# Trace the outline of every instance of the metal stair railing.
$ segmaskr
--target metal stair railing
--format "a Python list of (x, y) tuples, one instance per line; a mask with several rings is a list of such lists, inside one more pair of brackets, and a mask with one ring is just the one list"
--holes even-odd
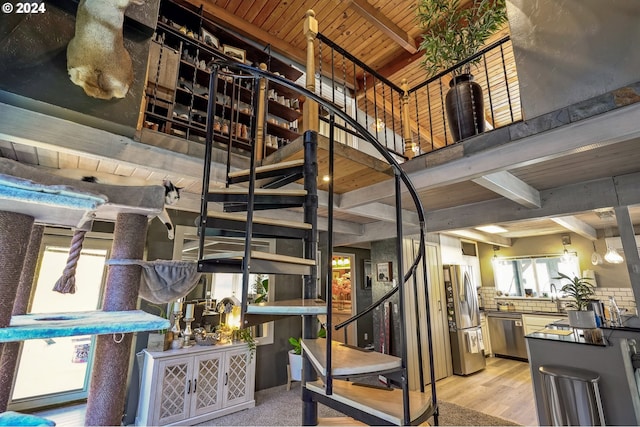
[[(414, 186), (393, 155), (363, 126), (335, 105), (326, 101), (320, 96), (284, 78), (244, 64), (227, 62), (220, 62), (216, 65), (243, 73), (250, 74), (258, 78), (266, 78), (299, 93), (316, 102), (330, 112), (330, 122), (334, 122), (337, 115), (358, 133), (359, 137), (368, 142), (387, 162), (393, 168), (396, 193), (397, 243), (398, 275), (402, 280), (397, 287), (367, 309), (369, 311), (380, 305), (395, 293), (399, 293), (400, 305), (404, 308), (404, 286), (413, 276), (415, 292), (417, 293), (415, 271), (422, 262), (427, 317), (426, 321), (427, 339), (429, 354), (431, 381), (432, 403), (434, 410), (434, 420), (437, 425), (437, 402), (433, 361), (430, 313), (425, 258), (425, 215), (422, 203)], [(419, 252), (405, 275), (403, 271), (402, 234), (402, 185), (404, 185), (414, 204), (418, 215), (420, 234)], [(404, 407), (403, 424), (411, 422), (408, 393), (408, 385), (405, 373), (407, 367), (407, 346), (404, 310), (402, 310), (401, 325), (402, 362), (403, 378), (402, 384)], [(331, 330), (327, 327), (327, 372), (325, 382), (327, 394), (331, 394)], [(203, 195), (208, 191), (205, 187), (210, 175), (210, 152), (205, 153), (205, 175), (203, 181)], [(332, 213), (333, 189), (330, 182), (329, 205), (329, 237), (332, 230), (331, 223)], [(334, 126), (330, 126), (330, 141), (329, 172), (333, 167), (333, 140), (332, 135)], [(310, 417), (317, 416), (317, 411), (305, 407), (303, 414)], [(331, 298), (327, 297), (327, 319), (330, 319)], [(327, 284), (327, 296), (331, 295), (330, 288), (330, 280)], [(424, 391), (424, 383), (421, 372), (421, 391)], [(304, 326), (308, 329), (310, 321), (304, 319)], [(212, 82), (210, 93), (215, 93), (213, 89), (216, 82)], [(203, 200), (203, 212), (206, 212), (206, 200)], [(252, 139), (255, 140), (255, 129), (252, 129)], [(207, 136), (207, 147), (211, 139)], [(423, 345), (418, 341), (419, 348)], [(328, 262), (330, 267), (330, 256)]]

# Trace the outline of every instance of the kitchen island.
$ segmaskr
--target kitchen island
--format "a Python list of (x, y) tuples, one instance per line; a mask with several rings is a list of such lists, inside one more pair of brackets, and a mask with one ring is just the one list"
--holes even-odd
[(633, 355), (640, 344), (640, 320), (636, 316), (627, 318), (621, 327), (602, 327), (603, 339), (600, 343), (590, 342), (577, 332), (572, 332), (567, 335), (552, 333), (535, 332), (526, 336), (526, 341), (539, 425), (549, 425), (553, 422), (546, 413), (543, 395), (540, 367), (553, 368), (571, 368), (589, 371), (599, 376), (598, 385), (604, 416), (604, 420), (607, 425), (640, 425), (640, 397), (635, 378), (635, 370), (632, 360)]

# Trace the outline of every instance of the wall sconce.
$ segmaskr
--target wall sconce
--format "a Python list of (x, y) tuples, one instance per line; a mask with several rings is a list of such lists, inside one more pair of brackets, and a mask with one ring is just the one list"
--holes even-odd
[(571, 253), (567, 250), (566, 246), (571, 244), (571, 239), (569, 235), (562, 235), (562, 242), (564, 249), (564, 250), (562, 257), (561, 256), (562, 262), (570, 262), (574, 256), (577, 256), (573, 253)]
[(497, 253), (500, 249), (500, 247), (496, 245), (493, 245), (493, 248), (494, 254), (491, 261), (493, 266), (496, 267), (499, 261), (499, 259), (497, 255)]

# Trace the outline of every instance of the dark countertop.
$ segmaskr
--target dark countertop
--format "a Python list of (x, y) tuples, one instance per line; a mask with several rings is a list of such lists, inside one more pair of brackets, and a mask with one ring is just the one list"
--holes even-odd
[[(560, 335), (552, 333), (535, 332), (525, 336), (528, 339), (536, 339), (570, 343), (579, 344), (598, 346), (607, 346), (607, 342), (601, 329), (594, 329), (593, 337), (585, 340), (584, 331), (574, 329), (569, 335)], [(566, 331), (567, 329), (556, 328), (559, 331)], [(552, 327), (547, 330), (550, 330), (556, 329)]]
[[(606, 337), (614, 330), (621, 331), (640, 332), (640, 319), (636, 316), (623, 316), (623, 322), (622, 326), (615, 326), (607, 325), (595, 330), (600, 332), (594, 332), (597, 336), (589, 340), (585, 339), (584, 335), (584, 331), (575, 328), (570, 335), (561, 335), (550, 333), (535, 332), (526, 336), (526, 338), (537, 339), (551, 340), (555, 341), (590, 345), (603, 346), (607, 346), (607, 341)], [(565, 330), (571, 329), (566, 321), (557, 321), (548, 326), (550, 329)], [(603, 338), (600, 340), (600, 335)]]
[(516, 315), (521, 314), (541, 315), (558, 317), (556, 316), (566, 317), (567, 315), (566, 313), (560, 312), (533, 311), (524, 311), (520, 310), (510, 311), (506, 311), (491, 309), (487, 309), (480, 311), (485, 313), (486, 315), (495, 316), (514, 314)]

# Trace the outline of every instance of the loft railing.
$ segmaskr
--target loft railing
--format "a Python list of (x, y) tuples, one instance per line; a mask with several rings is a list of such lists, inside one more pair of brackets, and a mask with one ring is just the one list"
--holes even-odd
[[(485, 132), (505, 126), (522, 119), (518, 80), (510, 37), (504, 37), (471, 57), (427, 80), (409, 82), (404, 78), (399, 85), (381, 75), (318, 31), (315, 14), (308, 10), (306, 19), (315, 21), (305, 26), (305, 36), (307, 40), (307, 88), (351, 115), (360, 124), (375, 135), (388, 151), (406, 159), (442, 148), (456, 143), (445, 113), (445, 98), (452, 72), (476, 62), (472, 67), (474, 81), (480, 84), (483, 91)], [(351, 127), (340, 122), (335, 124), (338, 134), (336, 140), (357, 146), (358, 137)], [(320, 124), (318, 128), (311, 126), (305, 128), (323, 131), (328, 127), (328, 118), (320, 111)], [(316, 74), (320, 76), (320, 85), (315, 86)]]

